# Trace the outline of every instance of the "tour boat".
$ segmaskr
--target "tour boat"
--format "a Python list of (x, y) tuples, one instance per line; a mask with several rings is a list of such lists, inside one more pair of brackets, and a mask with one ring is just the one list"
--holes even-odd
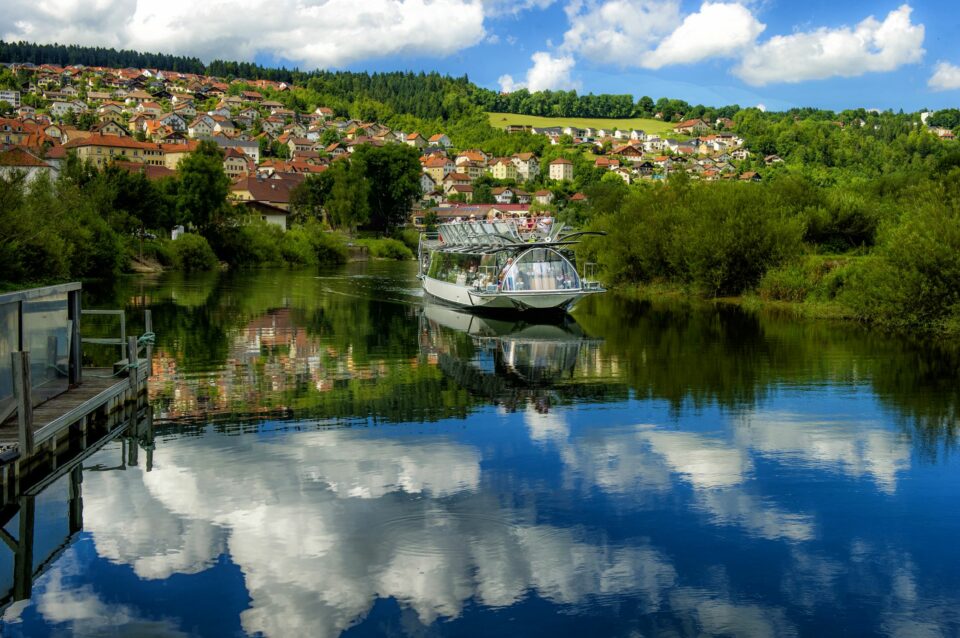
[(563, 225), (551, 223), (547, 217), (538, 224), (520, 227), (513, 221), (502, 220), (453, 222), (440, 224), (436, 233), (421, 233), (419, 252), (419, 277), (425, 292), (438, 300), (461, 307), (477, 310), (523, 312), (570, 310), (576, 302), (588, 295), (604, 292), (604, 288), (592, 277), (592, 264), (586, 264), (583, 274), (577, 272), (571, 249), (583, 235), (600, 233), (581, 232), (563, 235)]

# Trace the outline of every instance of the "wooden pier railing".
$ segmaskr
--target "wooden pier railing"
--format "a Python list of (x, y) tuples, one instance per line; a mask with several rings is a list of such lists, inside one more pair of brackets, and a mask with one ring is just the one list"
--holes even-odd
[[(0, 464), (15, 460), (20, 463), (36, 454), (40, 445), (51, 441), (55, 451), (59, 434), (78, 425), (81, 430), (94, 412), (107, 413), (130, 401), (138, 402), (151, 372), (153, 338), (151, 311), (145, 311), (146, 333), (140, 337), (128, 336), (124, 310), (82, 310), (81, 305), (81, 283), (72, 283), (0, 295)], [(119, 323), (119, 336), (81, 338), (81, 317), (98, 316), (117, 316)], [(83, 368), (84, 344), (118, 347), (118, 355), (112, 367)]]

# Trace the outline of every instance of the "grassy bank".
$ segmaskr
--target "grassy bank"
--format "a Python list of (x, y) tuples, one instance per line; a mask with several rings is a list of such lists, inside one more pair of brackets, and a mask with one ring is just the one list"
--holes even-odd
[(737, 306), (752, 312), (759, 312), (812, 320), (858, 321), (857, 314), (852, 308), (838, 301), (792, 301), (764, 298), (755, 291), (749, 291), (744, 294), (720, 297), (709, 297), (686, 285), (675, 283), (658, 282), (649, 284), (618, 285), (611, 288), (610, 293), (629, 299), (656, 302), (679, 302), (700, 305), (728, 304)]
[(573, 126), (581, 128), (628, 129), (640, 129), (649, 134), (672, 134), (674, 124), (660, 120), (643, 118), (620, 119), (562, 117), (555, 118), (505, 113), (497, 113), (489, 112), (488, 115), (491, 126), (498, 128), (504, 128), (509, 125), (518, 125), (543, 127), (562, 126)]

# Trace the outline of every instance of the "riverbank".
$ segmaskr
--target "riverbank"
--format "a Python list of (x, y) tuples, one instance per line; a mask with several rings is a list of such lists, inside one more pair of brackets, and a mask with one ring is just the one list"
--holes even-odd
[(699, 306), (720, 305), (736, 306), (746, 311), (772, 317), (786, 317), (808, 321), (855, 323), (869, 326), (887, 333), (943, 339), (960, 339), (960, 328), (950, 323), (933, 326), (926, 330), (909, 329), (886, 325), (871, 318), (860, 316), (853, 307), (836, 300), (826, 301), (813, 300), (793, 301), (777, 299), (765, 299), (755, 290), (739, 295), (708, 297), (688, 285), (666, 282), (656, 282), (649, 284), (635, 284), (615, 286), (610, 289), (610, 293), (627, 299), (657, 303), (679, 303)]

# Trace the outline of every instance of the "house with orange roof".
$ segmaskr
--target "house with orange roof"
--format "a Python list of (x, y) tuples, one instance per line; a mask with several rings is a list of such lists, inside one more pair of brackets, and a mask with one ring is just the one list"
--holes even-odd
[(140, 142), (128, 137), (105, 135), (95, 133), (86, 138), (72, 139), (63, 145), (67, 150), (75, 152), (80, 160), (89, 162), (100, 169), (114, 161), (133, 161), (162, 166), (164, 162), (164, 153), (158, 143)]
[(92, 127), (91, 132), (107, 135), (122, 136), (130, 136), (130, 132), (125, 127), (113, 120), (106, 120)]
[(421, 149), (427, 146), (427, 142), (420, 134), (415, 132), (407, 135), (404, 141), (405, 144)]
[(449, 148), (453, 145), (450, 139), (445, 133), (439, 133), (430, 137), (428, 141), (429, 145), (434, 146), (439, 146), (445, 149)]
[(481, 150), (470, 149), (462, 151), (455, 159), (455, 162), (458, 166), (468, 162), (474, 162), (479, 164), (485, 168), (489, 157)]
[(25, 175), (26, 182), (32, 181), (45, 174), (51, 178), (56, 176), (57, 171), (55, 167), (22, 148), (14, 147), (5, 151), (0, 151), (0, 176), (8, 179), (17, 174)]
[(543, 205), (548, 205), (552, 203), (554, 196), (552, 192), (546, 189), (542, 189), (535, 192), (533, 196), (536, 203)]
[(446, 176), (455, 171), (456, 167), (453, 161), (448, 158), (437, 156), (432, 156), (423, 163), (423, 170), (431, 176), (436, 184), (441, 184)]
[(686, 134), (690, 135), (704, 133), (710, 131), (711, 129), (710, 125), (700, 118), (695, 118), (693, 119), (689, 119), (679, 123), (674, 126), (674, 132), (682, 134)]
[(32, 131), (32, 127), (26, 127), (22, 121), (11, 118), (0, 118), (0, 143), (10, 145), (18, 145), (23, 143)]
[(450, 184), (445, 189), (445, 193), (448, 197), (459, 196), (466, 203), (472, 202), (474, 190), (473, 186), (469, 184)]
[(224, 148), (224, 156), (223, 165), (225, 174), (232, 180), (250, 172), (250, 160), (244, 153), (232, 147)]
[(505, 179), (516, 180), (518, 173), (517, 168), (512, 159), (504, 157), (505, 158), (498, 158), (489, 165), (488, 169), (492, 177), (496, 179)]

